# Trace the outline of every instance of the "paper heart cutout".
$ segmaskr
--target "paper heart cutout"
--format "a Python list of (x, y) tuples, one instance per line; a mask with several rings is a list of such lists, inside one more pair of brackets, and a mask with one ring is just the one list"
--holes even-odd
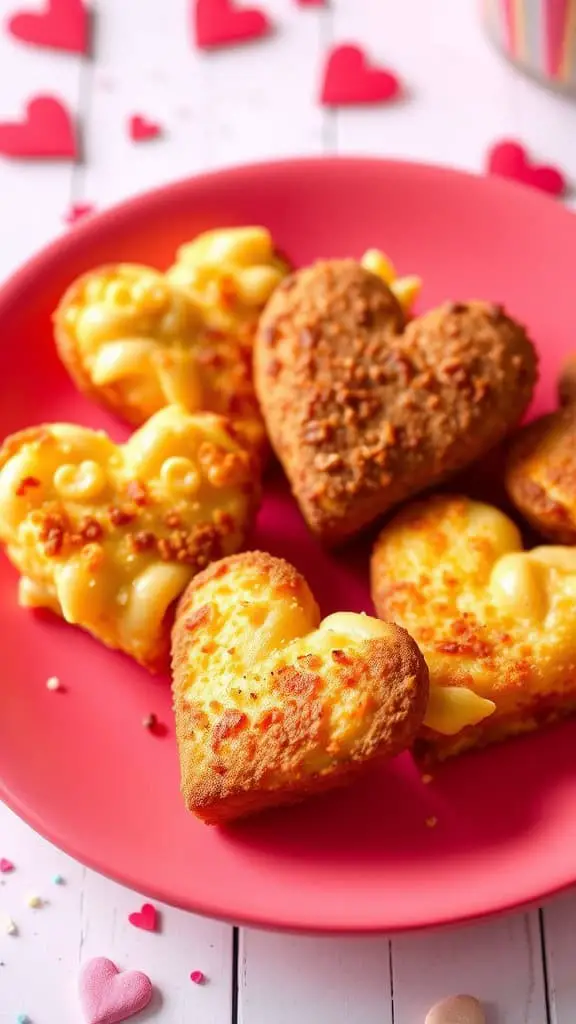
[(566, 181), (561, 171), (553, 166), (537, 165), (531, 162), (526, 150), (520, 143), (510, 140), (503, 140), (492, 147), (488, 155), (488, 173), (520, 182), (538, 189), (553, 196), (562, 196), (566, 191)]
[(93, 204), (87, 203), (73, 203), (64, 216), (65, 223), (72, 225), (94, 212), (95, 208)]
[(9, 860), (5, 858), (0, 858), (0, 873), (11, 873), (14, 869), (14, 864)]
[(152, 121), (141, 115), (137, 114), (131, 116), (129, 120), (129, 134), (133, 141), (147, 141), (158, 137), (162, 132), (160, 125)]
[(192, 415), (175, 405), (160, 410), (122, 445), (117, 445), (104, 432), (69, 424), (50, 424), (29, 428), (6, 439), (0, 449), (0, 537), (22, 574), (19, 590), (19, 602), (26, 607), (46, 607), (74, 625), (80, 626), (110, 647), (122, 650), (152, 671), (166, 668), (172, 605), (194, 574), (212, 560), (241, 547), (253, 517), (259, 493), (258, 462), (238, 443), (227, 419), (207, 413)]
[[(576, 572), (576, 550), (572, 547), (543, 546), (525, 552), (518, 527), (498, 509), (464, 497), (444, 495), (409, 504), (384, 528), (375, 544), (371, 567), (373, 598), (378, 614), (405, 627), (420, 646), (430, 670), (431, 692), (445, 690), (479, 713), (466, 730), (424, 727), (416, 747), (419, 759), (430, 762), (537, 728), (574, 712), (576, 705), (576, 681), (568, 669), (576, 660), (576, 641), (571, 624)], [(431, 698), (426, 721), (434, 710)], [(495, 706), (481, 707), (488, 700)]]
[(321, 103), (325, 106), (340, 106), (386, 102), (396, 98), (400, 94), (401, 86), (395, 74), (389, 70), (370, 65), (364, 51), (356, 45), (338, 45), (330, 52), (325, 68), (321, 93)]
[(80, 979), (80, 1000), (87, 1024), (120, 1024), (148, 1006), (152, 998), (153, 990), (151, 980), (142, 972), (133, 970), (120, 972), (114, 963), (105, 957), (96, 957), (86, 963), (81, 970)]
[(263, 11), (255, 8), (238, 8), (232, 0), (196, 0), (194, 24), (196, 42), (198, 47), (205, 49), (256, 40), (270, 33), (273, 25)]
[(134, 912), (130, 914), (128, 920), (134, 926), (140, 929), (152, 932), (157, 931), (158, 917), (156, 909), (151, 903), (144, 903), (139, 912)]
[(13, 15), (8, 22), (8, 30), (14, 37), (33, 45), (84, 55), (89, 50), (89, 13), (82, 0), (48, 0), (45, 10), (23, 12)]
[(406, 632), (364, 615), (340, 613), (320, 621), (320, 612), (304, 578), (289, 563), (260, 552), (249, 552), (218, 562), (200, 575), (182, 597), (175, 620), (172, 651), (174, 703), (184, 799), (188, 808), (207, 823), (221, 823), (274, 806), (286, 804), (348, 781), (369, 764), (392, 757), (408, 746), (423, 720), (428, 697), (427, 669), (418, 649)]
[(19, 158), (74, 159), (77, 154), (77, 144), (73, 122), (67, 110), (59, 100), (50, 96), (37, 96), (28, 102), (24, 122), (0, 122), (0, 155)]
[(508, 318), (500, 307), (484, 303), (447, 304), (405, 324), (404, 315), (393, 293), (380, 278), (350, 260), (323, 262), (289, 277), (273, 294), (261, 318), (255, 346), (255, 381), (269, 436), (311, 530), (327, 544), (341, 542), (406, 498), (456, 472), (496, 445), (521, 418), (530, 401), (536, 376), (536, 354), (522, 327)]

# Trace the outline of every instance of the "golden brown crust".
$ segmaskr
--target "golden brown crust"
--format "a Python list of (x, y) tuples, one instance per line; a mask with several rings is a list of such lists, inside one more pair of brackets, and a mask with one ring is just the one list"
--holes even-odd
[(576, 577), (576, 552), (569, 548), (545, 546), (524, 551), (519, 531), (509, 518), (493, 507), (455, 495), (439, 495), (407, 505), (384, 527), (374, 546), (371, 564), (372, 597), (378, 614), (407, 628), (418, 644), (429, 666), (431, 688), (462, 687), (471, 695), (495, 703), (493, 712), (452, 733), (443, 734), (424, 723), (416, 745), (416, 756), (426, 764), (539, 728), (572, 713), (576, 707), (576, 644), (573, 628), (573, 596)]
[(576, 544), (576, 405), (572, 404), (554, 413), (540, 418), (523, 428), (512, 442), (507, 463), (505, 478), (508, 494), (520, 512), (541, 535), (553, 541), (565, 544)]
[(0, 540), (21, 575), (19, 598), (25, 606), (48, 608), (87, 630), (110, 647), (120, 648), (153, 671), (167, 668), (171, 607), (192, 576), (213, 560), (240, 548), (252, 523), (260, 496), (259, 463), (254, 453), (235, 442), (225, 419), (207, 414), (189, 415), (179, 407), (166, 407), (153, 417), (122, 446), (116, 446), (104, 433), (68, 424), (47, 424), (18, 432), (0, 445)]
[(346, 782), (371, 761), (392, 756), (409, 746), (423, 718), (428, 694), (428, 672), (419, 650), (405, 631), (353, 615), (363, 629), (372, 623), (378, 634), (359, 637), (349, 630), (348, 617), (337, 617), (335, 631), (320, 625), (318, 608), (304, 578), (290, 564), (262, 552), (250, 552), (216, 562), (192, 581), (179, 603), (173, 633), (173, 686), (183, 794), (187, 807), (207, 823), (220, 823), (271, 807), (291, 802)]
[(384, 282), (352, 261), (329, 261), (303, 270), (284, 281), (269, 302), (260, 321), (255, 350), (256, 385), (271, 441), (285, 469), (310, 529), (328, 543), (340, 542), (407, 497), (459, 470), (498, 443), (521, 418), (530, 400), (536, 378), (536, 351), (521, 326), (505, 315), (500, 307), (480, 302), (445, 305), (405, 325), (399, 303)]

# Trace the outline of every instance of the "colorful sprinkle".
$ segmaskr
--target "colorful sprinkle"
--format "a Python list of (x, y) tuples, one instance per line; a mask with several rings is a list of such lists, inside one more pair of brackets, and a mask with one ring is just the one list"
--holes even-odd
[(60, 886), (65, 884), (65, 880), (63, 876), (59, 874), (56, 874), (53, 878), (53, 884), (58, 885)]
[(196, 971), (191, 972), (190, 977), (191, 981), (195, 984), (200, 985), (205, 984), (206, 978), (203, 972), (199, 970), (194, 970)]
[(149, 729), (153, 729), (157, 723), (157, 718), (155, 714), (152, 713), (142, 719), (142, 724), (144, 728)]
[(43, 906), (43, 902), (42, 898), (35, 894), (31, 894), (26, 897), (26, 903), (30, 908), (35, 909), (41, 908)]
[(3, 857), (0, 861), (0, 873), (9, 873), (14, 871), (15, 867), (13, 863), (9, 860)]
[(430, 784), (433, 780), (433, 776), (429, 774), (423, 774), (421, 778), (422, 783), (426, 785)]
[(31, 1020), (30, 1019), (27, 1014), (18, 1014), (17, 1018), (16, 1019), (17, 1024), (32, 1024)]
[(14, 921), (9, 917), (4, 917), (4, 930), (7, 935), (16, 935), (18, 930), (16, 925)]
[(426, 819), (425, 823), (428, 828), (433, 828), (437, 826), (438, 821), (437, 817), (433, 816), (431, 816)]
[(57, 691), (62, 689), (62, 685), (60, 679), (56, 676), (50, 676), (46, 681), (46, 688), (50, 691)]

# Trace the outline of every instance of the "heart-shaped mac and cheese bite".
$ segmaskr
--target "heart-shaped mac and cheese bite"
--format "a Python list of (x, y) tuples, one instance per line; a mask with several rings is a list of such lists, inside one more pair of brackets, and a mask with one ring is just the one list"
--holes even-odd
[(366, 765), (393, 756), (410, 745), (422, 721), (428, 697), (428, 671), (418, 648), (404, 630), (363, 615), (340, 613), (323, 619), (306, 581), (291, 565), (266, 553), (250, 552), (217, 562), (193, 580), (180, 602), (173, 631), (173, 685), (183, 793), (187, 807), (207, 823), (221, 823), (277, 805), (293, 802), (351, 779)]
[(206, 329), (202, 309), (156, 269), (134, 264), (121, 263), (99, 267), (78, 278), (65, 293), (54, 315), (55, 338), (60, 358), (79, 389), (137, 427), (166, 405), (177, 403), (190, 412), (207, 411), (230, 417), (246, 441), (260, 449), (265, 443), (265, 433), (252, 382), (251, 352), (237, 337)]
[(430, 670), (431, 697), (425, 724), (416, 745), (417, 756), (427, 763), (539, 728), (576, 711), (576, 635), (572, 624), (576, 590), (576, 549), (548, 545), (525, 551), (515, 524), (496, 508), (461, 497), (439, 496), (407, 506), (383, 529), (375, 545), (372, 561), (372, 593), (379, 616), (404, 626), (420, 646)]
[(288, 264), (277, 255), (270, 231), (258, 225), (216, 229), (204, 232), (178, 249), (175, 263), (167, 272), (167, 278), (185, 292), (202, 313), (203, 319), (209, 328), (238, 335), (251, 347), (259, 315), (275, 289), (289, 272)]
[(51, 424), (30, 428), (7, 438), (0, 449), (0, 538), (11, 561), (20, 572), (19, 599), (21, 606), (50, 608), (69, 622), (81, 626), (110, 647), (122, 650), (153, 671), (165, 667), (169, 645), (169, 609), (195, 573), (214, 560), (239, 549), (251, 524), (259, 496), (259, 482), (255, 456), (239, 444), (228, 421), (211, 413), (191, 415), (172, 405), (160, 411), (123, 445), (117, 445), (103, 432), (69, 424)]
[(522, 428), (514, 438), (509, 450), (505, 478), (508, 495), (522, 514), (544, 538), (564, 544), (576, 544), (576, 404), (572, 402), (556, 412), (539, 418)]

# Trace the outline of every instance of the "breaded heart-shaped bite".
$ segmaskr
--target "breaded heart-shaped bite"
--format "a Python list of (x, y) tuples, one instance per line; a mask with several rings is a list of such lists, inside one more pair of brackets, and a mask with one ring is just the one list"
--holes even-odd
[(253, 386), (250, 350), (233, 335), (207, 330), (200, 307), (158, 271), (146, 266), (123, 263), (99, 267), (81, 276), (66, 291), (54, 315), (55, 338), (60, 358), (80, 390), (137, 427), (167, 404), (180, 404), (189, 412), (208, 411), (230, 417), (246, 440), (258, 448), (264, 445), (265, 433)]
[(566, 544), (576, 544), (576, 404), (572, 403), (560, 410), (535, 420), (518, 432), (510, 447), (505, 473), (505, 483), (509, 496), (521, 513), (541, 535), (550, 540)]
[(288, 563), (264, 553), (250, 552), (225, 559), (201, 573), (189, 586), (179, 604), (173, 632), (173, 689), (183, 793), (187, 807), (207, 823), (218, 824), (277, 805), (293, 802), (353, 779), (361, 768), (394, 756), (410, 745), (423, 720), (428, 696), (428, 670), (416, 645), (404, 630), (363, 615), (340, 613), (321, 620), (318, 607), (304, 578)]
[(0, 448), (0, 537), (7, 554), (20, 573), (19, 600), (22, 606), (49, 608), (69, 622), (83, 627), (107, 645), (122, 650), (153, 671), (166, 667), (170, 636), (169, 610), (194, 574), (214, 560), (240, 549), (253, 518), (259, 494), (259, 479), (254, 455), (239, 444), (227, 420), (211, 414), (189, 414), (173, 405), (158, 412), (123, 445), (116, 445), (104, 432), (59, 422), (30, 428), (8, 437)]
[(573, 612), (576, 595), (576, 549), (549, 545), (524, 551), (519, 531), (510, 519), (494, 507), (459, 496), (437, 496), (405, 506), (382, 531), (374, 547), (371, 567), (373, 599), (379, 616), (404, 626), (416, 640), (429, 666), (431, 695), (425, 723), (416, 745), (417, 757), (428, 763), (542, 727), (576, 712), (576, 636), (573, 625)]
[(536, 377), (536, 351), (521, 326), (509, 318), (500, 307), (480, 302), (447, 304), (408, 323), (394, 294), (381, 278), (352, 261), (321, 262), (286, 279), (275, 292), (260, 320), (255, 353), (256, 387), (271, 440), (311, 530), (327, 544), (339, 543), (402, 501), (469, 464), (499, 442), (521, 418), (530, 401)]

